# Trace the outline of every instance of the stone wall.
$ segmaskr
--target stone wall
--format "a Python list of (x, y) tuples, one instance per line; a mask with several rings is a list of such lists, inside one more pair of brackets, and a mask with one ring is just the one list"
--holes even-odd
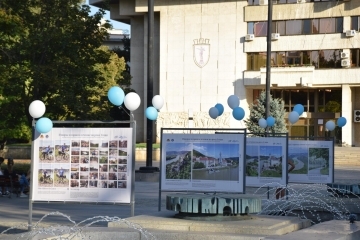
[(5, 146), (2, 155), (4, 158), (23, 159), (30, 159), (31, 157), (31, 146)]

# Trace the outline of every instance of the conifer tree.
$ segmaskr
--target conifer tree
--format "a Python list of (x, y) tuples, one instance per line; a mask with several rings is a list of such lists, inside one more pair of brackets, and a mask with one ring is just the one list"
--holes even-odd
[[(249, 132), (254, 133), (265, 133), (265, 129), (259, 126), (258, 121), (262, 118), (267, 119), (265, 118), (266, 112), (266, 95), (265, 91), (262, 91), (258, 99), (254, 103), (250, 105), (250, 115), (248, 119), (244, 120), (246, 126)], [(287, 131), (285, 120), (285, 112), (284, 103), (282, 99), (278, 98), (274, 98), (270, 94), (270, 115), (275, 119), (275, 123), (273, 127), (269, 127), (269, 133), (286, 133)]]

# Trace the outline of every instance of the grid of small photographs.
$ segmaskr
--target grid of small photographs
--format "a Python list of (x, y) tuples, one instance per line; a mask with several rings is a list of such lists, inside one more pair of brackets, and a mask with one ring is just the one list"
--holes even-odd
[(70, 141), (63, 141), (57, 140), (53, 142), (49, 140), (45, 140), (41, 142), (39, 148), (39, 152), (38, 159), (41, 164), (38, 170), (38, 186), (43, 187), (69, 187), (70, 179), (70, 168), (69, 164), (70, 152), (69, 154), (70, 146)]
[(50, 141), (43, 141), (39, 147), (39, 162), (42, 164), (38, 171), (38, 184), (42, 187), (61, 187), (80, 188), (111, 188), (126, 189), (128, 177), (127, 170), (128, 163), (127, 140), (120, 141), (118, 140), (109, 141), (95, 140), (70, 140), (62, 142), (57, 140), (53, 143)]
[(127, 141), (119, 141), (115, 140), (111, 141), (91, 140), (73, 140), (71, 143), (71, 182), (70, 187), (75, 188), (127, 188), (127, 166), (128, 162), (127, 145)]

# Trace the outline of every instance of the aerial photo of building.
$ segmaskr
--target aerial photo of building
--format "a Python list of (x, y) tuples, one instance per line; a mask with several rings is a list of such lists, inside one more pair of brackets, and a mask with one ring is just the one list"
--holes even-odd
[[(226, 99), (235, 93), (240, 99), (240, 106), (246, 111), (245, 118), (249, 117), (249, 106), (265, 88), (266, 68), (268, 0), (154, 0), (154, 49), (155, 53), (154, 86), (154, 95), (159, 94), (164, 98), (165, 103), (156, 122), (156, 139), (160, 140), (160, 127), (245, 128), (244, 123), (233, 118)], [(360, 36), (359, 32), (360, 20), (360, 1), (322, 0), (274, 0), (272, 17), (271, 96), (284, 99), (287, 112), (291, 112), (294, 105), (302, 104), (305, 109), (298, 122), (290, 128), (290, 136), (335, 136), (337, 144), (360, 147)], [(136, 90), (142, 100), (142, 105), (134, 114), (138, 124), (137, 141), (143, 141), (146, 137), (146, 122), (144, 112), (146, 108), (147, 84), (147, 22), (148, 0), (111, 0), (110, 5), (110, 15), (111, 19), (131, 24), (131, 62), (132, 88)], [(340, 116), (347, 118), (347, 124), (342, 129), (326, 132), (325, 125), (328, 120), (336, 121)], [(224, 114), (215, 120), (211, 119), (208, 112), (217, 103), (223, 104), (225, 108)], [(100, 7), (102, 0), (88, 0), (91, 5)]]

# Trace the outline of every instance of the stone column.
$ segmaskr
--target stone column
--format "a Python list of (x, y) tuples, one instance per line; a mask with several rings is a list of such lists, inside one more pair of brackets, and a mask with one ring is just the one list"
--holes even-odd
[(341, 116), (346, 118), (347, 122), (345, 126), (342, 129), (342, 142), (347, 144), (351, 146), (353, 141), (352, 137), (354, 133), (353, 134), (352, 127), (353, 122), (352, 115), (352, 110), (353, 106), (352, 101), (352, 93), (351, 89), (349, 85), (342, 85), (342, 111)]

